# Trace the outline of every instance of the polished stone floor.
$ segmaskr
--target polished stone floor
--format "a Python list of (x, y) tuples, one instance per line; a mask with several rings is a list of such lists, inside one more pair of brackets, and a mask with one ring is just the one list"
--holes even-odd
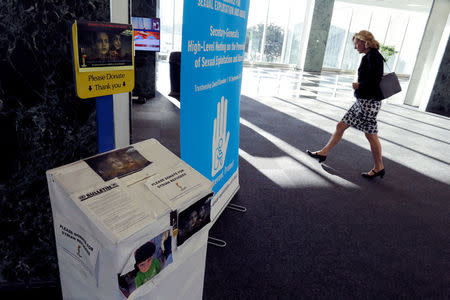
[[(329, 72), (324, 72), (317, 74), (308, 72), (288, 70), (279, 70), (272, 68), (259, 68), (245, 67), (243, 75), (242, 94), (249, 96), (275, 96), (292, 99), (306, 98), (326, 100), (337, 99), (348, 99), (352, 100), (353, 97), (352, 82), (356, 81), (356, 75), (352, 74), (345, 74)], [(405, 96), (408, 80), (400, 78), (400, 81), (403, 91), (385, 101), (392, 104), (402, 104)]]
[[(242, 86), (241, 90), (243, 95), (252, 96), (274, 96), (291, 98), (293, 99), (306, 98), (326, 100), (337, 99), (348, 99), (353, 100), (353, 91), (351, 85), (352, 82), (356, 81), (356, 74), (351, 74), (331, 72), (323, 72), (320, 74), (315, 74), (308, 72), (289, 70), (282, 70), (274, 68), (252, 67), (244, 67)], [(170, 83), (169, 78), (170, 67), (168, 62), (161, 61), (157, 63), (157, 88), (163, 95), (167, 95), (170, 91)], [(394, 104), (402, 104), (405, 96), (409, 81), (404, 78), (399, 78), (402, 90), (399, 94), (393, 96), (384, 102)]]
[[(330, 73), (314, 74), (299, 71), (297, 72), (271, 69), (245, 68), (243, 77), (242, 94), (264, 105), (293, 117), (315, 127), (325, 131), (330, 135), (334, 130), (336, 124), (354, 102), (353, 91), (350, 84), (355, 80), (354, 75)], [(414, 107), (402, 104), (408, 83), (407, 79), (401, 81), (403, 92), (383, 101), (382, 108), (378, 116), (379, 136), (384, 148), (385, 157), (408, 166), (443, 182), (450, 183), (450, 158), (447, 154), (450, 149), (450, 118), (420, 111)], [(370, 149), (363, 134), (353, 129), (346, 131), (343, 139), (364, 148)], [(326, 137), (323, 142), (327, 141)]]

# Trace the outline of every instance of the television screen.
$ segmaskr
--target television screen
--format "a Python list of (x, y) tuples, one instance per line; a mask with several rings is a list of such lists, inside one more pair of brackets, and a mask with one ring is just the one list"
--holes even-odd
[(132, 23), (134, 31), (134, 40), (135, 50), (140, 51), (153, 51), (157, 52), (160, 51), (160, 18), (150, 18), (136, 17), (132, 17)]
[(127, 24), (122, 24), (95, 22), (77, 22), (77, 40), (79, 64), (79, 68), (81, 72), (86, 71), (92, 71), (92, 68), (97, 68), (112, 67), (124, 69), (133, 69), (132, 52), (132, 27)]

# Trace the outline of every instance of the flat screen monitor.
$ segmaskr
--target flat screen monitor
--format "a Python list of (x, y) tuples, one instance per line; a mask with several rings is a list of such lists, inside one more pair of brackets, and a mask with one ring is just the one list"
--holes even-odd
[(149, 51), (160, 52), (160, 18), (154, 18), (132, 17), (132, 23), (134, 31), (134, 46), (136, 51)]
[(132, 49), (132, 29), (131, 25), (125, 24), (108, 23), (100, 22), (77, 22), (76, 25), (77, 48), (79, 61), (79, 68), (80, 72), (103, 71), (105, 67), (112, 67), (122, 69), (129, 69), (133, 70)]

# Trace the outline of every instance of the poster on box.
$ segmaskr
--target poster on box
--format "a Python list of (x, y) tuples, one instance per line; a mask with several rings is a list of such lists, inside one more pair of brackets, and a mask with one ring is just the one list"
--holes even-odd
[(201, 185), (200, 175), (184, 165), (181, 165), (174, 168), (160, 172), (145, 182), (146, 186), (158, 197), (164, 201), (172, 202), (180, 199), (188, 195), (196, 192), (196, 191)]
[(130, 146), (130, 147), (125, 148), (86, 159), (85, 161), (105, 182), (116, 177), (120, 178), (139, 171), (152, 163), (142, 156), (134, 147)]
[(155, 217), (154, 212), (150, 209), (143, 209), (142, 203), (128, 193), (124, 191), (125, 184), (117, 180), (111, 180), (104, 184), (92, 187), (77, 194), (73, 194), (73, 198), (78, 200), (81, 208), (86, 212), (89, 211), (90, 215), (95, 218), (95, 223), (103, 224), (102, 229), (106, 229), (112, 233), (119, 240), (123, 239), (138, 231), (151, 222)]
[(98, 241), (80, 225), (76, 224), (61, 216), (56, 214), (54, 217), (55, 235), (60, 254), (64, 257), (64, 259), (71, 262), (70, 265), (73, 266), (71, 272), (88, 285), (96, 285), (97, 283), (95, 276), (95, 268), (100, 247)]
[(137, 247), (130, 256), (122, 272), (118, 276), (119, 287), (124, 296), (128, 298), (134, 291), (155, 277), (166, 267), (173, 262), (172, 253), (172, 237), (169, 230), (168, 230), (155, 237), (145, 242)]
[(211, 221), (210, 215), (211, 209), (211, 200), (213, 196), (213, 193), (210, 193), (180, 213), (178, 219), (178, 224), (179, 228), (177, 242), (177, 246), (181, 245), (194, 234), (202, 229), (206, 225)]
[(93, 68), (116, 67), (124, 69), (132, 69), (133, 64), (132, 57), (133, 30), (131, 25), (127, 24), (102, 23), (98, 22), (77, 22), (78, 48), (79, 67), (80, 71), (88, 71)]

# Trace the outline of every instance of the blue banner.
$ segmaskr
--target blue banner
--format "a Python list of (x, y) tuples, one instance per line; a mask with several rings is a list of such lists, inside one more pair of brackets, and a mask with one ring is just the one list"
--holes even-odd
[(184, 0), (183, 20), (180, 93), (181, 93), (180, 129), (181, 143), (181, 158), (214, 183), (213, 190), (216, 194), (232, 179), (237, 181), (239, 140), (239, 106), (246, 32), (249, 4), (249, 0), (198, 0), (192, 1)]

